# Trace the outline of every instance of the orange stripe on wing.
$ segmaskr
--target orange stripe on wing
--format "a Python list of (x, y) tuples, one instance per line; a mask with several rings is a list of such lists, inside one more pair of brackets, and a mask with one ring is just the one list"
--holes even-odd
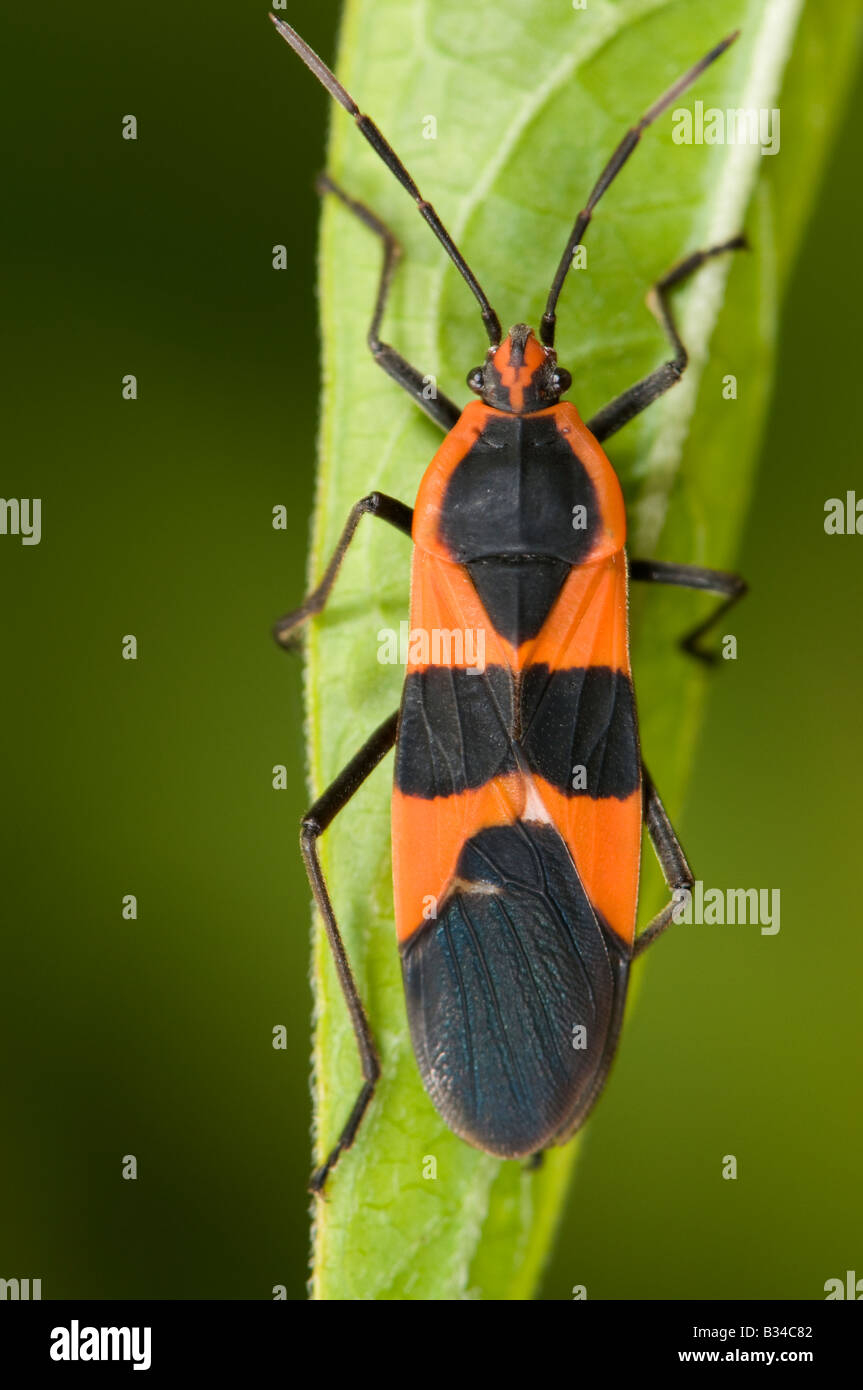
[[(625, 558), (621, 551), (603, 561), (575, 567), (567, 578), (539, 636), (515, 648), (493, 628), (467, 570), (451, 561), (443, 561), (417, 548), (413, 551), (410, 631), (426, 634), (456, 632), (473, 634), (473, 653), (479, 640), (483, 646), (485, 666), (506, 665), (517, 672), (531, 664), (546, 663), (552, 670), (601, 664), (629, 673), (628, 628), (628, 590)], [(421, 670), (433, 662), (421, 659), (420, 642), (409, 655), (407, 670)], [(457, 658), (446, 659), (446, 643), (443, 658), (433, 664), (461, 665)]]
[[(514, 666), (515, 652), (511, 645), (494, 630), (466, 569), (452, 561), (444, 561), (416, 547), (413, 556), (412, 567), (410, 631), (427, 635), (429, 650), (433, 633), (471, 632), (482, 647), (484, 666), (499, 665)], [(463, 664), (455, 660), (422, 661), (418, 641), (411, 653), (409, 644), (408, 671), (423, 670), (430, 664), (451, 665)], [(444, 644), (437, 642), (438, 653)]]
[(525, 808), (526, 795), (524, 782), (518, 774), (510, 774), (493, 780), (479, 788), (445, 798), (425, 799), (394, 790), (392, 807), (393, 845), (393, 872), (397, 937), (402, 943), (436, 913), (453, 879), (460, 854), (467, 840), (488, 826), (513, 824)]
[(519, 648), (518, 668), (534, 664), (544, 664), (555, 670), (601, 665), (630, 673), (628, 643), (628, 590), (625, 557), (618, 551), (603, 562), (582, 564), (571, 571), (538, 637)]
[(640, 864), (642, 813), (642, 794), (640, 788), (623, 800), (612, 797), (595, 799), (585, 796), (568, 797), (538, 777), (535, 784), (553, 822), (567, 844), (584, 888), (591, 902), (618, 936), (629, 945), (633, 942), (635, 932)]

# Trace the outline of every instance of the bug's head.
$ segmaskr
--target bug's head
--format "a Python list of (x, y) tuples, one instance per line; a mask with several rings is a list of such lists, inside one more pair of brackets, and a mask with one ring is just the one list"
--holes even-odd
[(468, 374), (467, 385), (490, 407), (516, 414), (526, 414), (553, 406), (571, 385), (570, 373), (557, 365), (555, 349), (542, 345), (527, 324), (516, 324), (500, 344), (489, 349), (484, 366), (475, 368)]

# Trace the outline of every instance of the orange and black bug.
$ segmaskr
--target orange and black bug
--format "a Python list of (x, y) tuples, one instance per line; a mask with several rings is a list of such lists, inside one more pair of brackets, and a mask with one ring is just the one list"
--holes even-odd
[(599, 200), (651, 124), (735, 39), (730, 35), (676, 82), (623, 137), (579, 213), (555, 274), (538, 337), (521, 323), (502, 339), (498, 317), (449, 234), (379, 130), (290, 26), (271, 16), (280, 34), (355, 121), (365, 138), (411, 196), (478, 301), (490, 344), (485, 363), (466, 378), (478, 398), (462, 410), (442, 394), (427, 400), (423, 375), (378, 335), (399, 247), (384, 223), (325, 177), (319, 186), (338, 197), (384, 244), (384, 263), (367, 342), (377, 362), (447, 434), (421, 482), (414, 508), (376, 491), (355, 504), (323, 579), (302, 605), (277, 623), (276, 638), (286, 645), (301, 624), (323, 609), (362, 514), (376, 515), (413, 537), (411, 631), (482, 637), (483, 663), (466, 664), (464, 643), (411, 652), (400, 710), (385, 721), (303, 819), (301, 844), (311, 884), (325, 924), (358, 1045), (365, 1081), (338, 1141), (310, 1180), (316, 1191), (357, 1132), (381, 1069), (320, 866), (315, 842), (393, 745), (396, 750), (392, 821), (395, 906), (409, 1023), (419, 1069), (430, 1097), (451, 1130), (478, 1148), (504, 1158), (525, 1158), (564, 1141), (582, 1124), (604, 1085), (618, 1041), (631, 961), (670, 924), (672, 902), (637, 936), (635, 931), (642, 825), (646, 825), (670, 890), (691, 886), (692, 872), (640, 754), (629, 654), (628, 581), (650, 581), (715, 592), (724, 600), (682, 643), (693, 654), (710, 660), (699, 639), (746, 590), (739, 576), (691, 566), (625, 558), (626, 522), (621, 487), (601, 444), (679, 380), (688, 360), (669, 306), (669, 292), (708, 258), (743, 245), (742, 237), (691, 255), (658, 282), (649, 301), (673, 347), (673, 358), (627, 389), (585, 424), (573, 405), (559, 398), (572, 385), (554, 350), (557, 301), (572, 259)]

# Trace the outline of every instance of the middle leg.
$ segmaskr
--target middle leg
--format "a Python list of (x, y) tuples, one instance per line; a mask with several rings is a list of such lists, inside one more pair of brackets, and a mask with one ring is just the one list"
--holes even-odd
[(312, 592), (308, 594), (299, 607), (280, 618), (273, 627), (274, 639), (287, 650), (294, 648), (299, 628), (311, 617), (320, 613), (325, 606), (360, 520), (366, 514), (379, 517), (411, 537), (413, 509), (386, 494), (375, 492), (359, 500), (352, 509), (335, 550), (321, 580)]
[(655, 582), (718, 594), (724, 599), (707, 618), (680, 639), (680, 646), (689, 654), (708, 664), (715, 664), (718, 658), (715, 652), (700, 645), (700, 639), (749, 591), (746, 581), (738, 574), (691, 565), (652, 560), (635, 559), (630, 562), (629, 573), (633, 581)]

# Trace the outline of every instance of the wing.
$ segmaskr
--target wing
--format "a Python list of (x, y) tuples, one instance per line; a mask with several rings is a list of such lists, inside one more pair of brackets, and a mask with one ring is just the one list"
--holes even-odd
[(590, 900), (620, 939), (630, 947), (634, 939), (638, 895), (642, 817), (641, 761), (628, 646), (628, 584), (623, 551), (598, 564), (574, 568), (537, 641), (525, 652), (521, 679), (521, 743), (544, 807), (566, 843)]
[(399, 941), (405, 941), (426, 921), (449, 890), (463, 845), (477, 831), (490, 824), (511, 824), (524, 810), (525, 790), (517, 773), (516, 751), (511, 737), (515, 692), (510, 656), (488, 620), (469, 578), (460, 566), (439, 561), (418, 548), (414, 550), (411, 595), (411, 634), (433, 635), (447, 633), (471, 633), (479, 659), (472, 668), (442, 658), (445, 652), (421, 651), (421, 641), (411, 642), (402, 702), (396, 751), (392, 820), (395, 905)]
[[(570, 746), (581, 746), (589, 700), (580, 699), (575, 716), (534, 662), (517, 675), (521, 657), (494, 630), (465, 571), (416, 551), (412, 587), (412, 631), (481, 632), (482, 670), (431, 659), (433, 652), (416, 651), (407, 671), (397, 746), (393, 818), (394, 883), (408, 1013), (416, 1055), (427, 1089), (450, 1128), (484, 1150), (509, 1157), (533, 1153), (570, 1131), (590, 1108), (610, 1064), (622, 1014), (629, 953), (605, 921), (583, 881), (564, 831), (569, 802), (562, 792), (559, 806), (540, 754), (552, 718), (570, 722)], [(591, 765), (606, 762), (597, 742)]]
[(578, 878), (561, 837), (553, 827), (520, 820), (511, 825), (489, 827), (467, 841), (459, 860), (455, 882), (436, 919), (426, 923), (403, 947), (402, 960), (408, 1014), (415, 1053), (429, 1095), (450, 1128), (477, 1147), (505, 1158), (524, 1157), (559, 1141), (581, 1122), (599, 1091), (611, 1061), (621, 1021), (629, 961), (613, 935), (602, 928)]
[(511, 824), (526, 815), (553, 823), (564, 840), (586, 893), (604, 921), (630, 946), (634, 936), (639, 874), (642, 806), (640, 756), (628, 654), (626, 568), (622, 552), (605, 562), (574, 568), (537, 639), (515, 650), (494, 630), (467, 574), (460, 566), (442, 563), (418, 549), (414, 552), (411, 632), (456, 634), (482, 661), (472, 669), (450, 662), (433, 662), (431, 649), (408, 663), (397, 744), (393, 806), (393, 848), (396, 919), (400, 942), (409, 939), (449, 890), (463, 845), (489, 824)]

